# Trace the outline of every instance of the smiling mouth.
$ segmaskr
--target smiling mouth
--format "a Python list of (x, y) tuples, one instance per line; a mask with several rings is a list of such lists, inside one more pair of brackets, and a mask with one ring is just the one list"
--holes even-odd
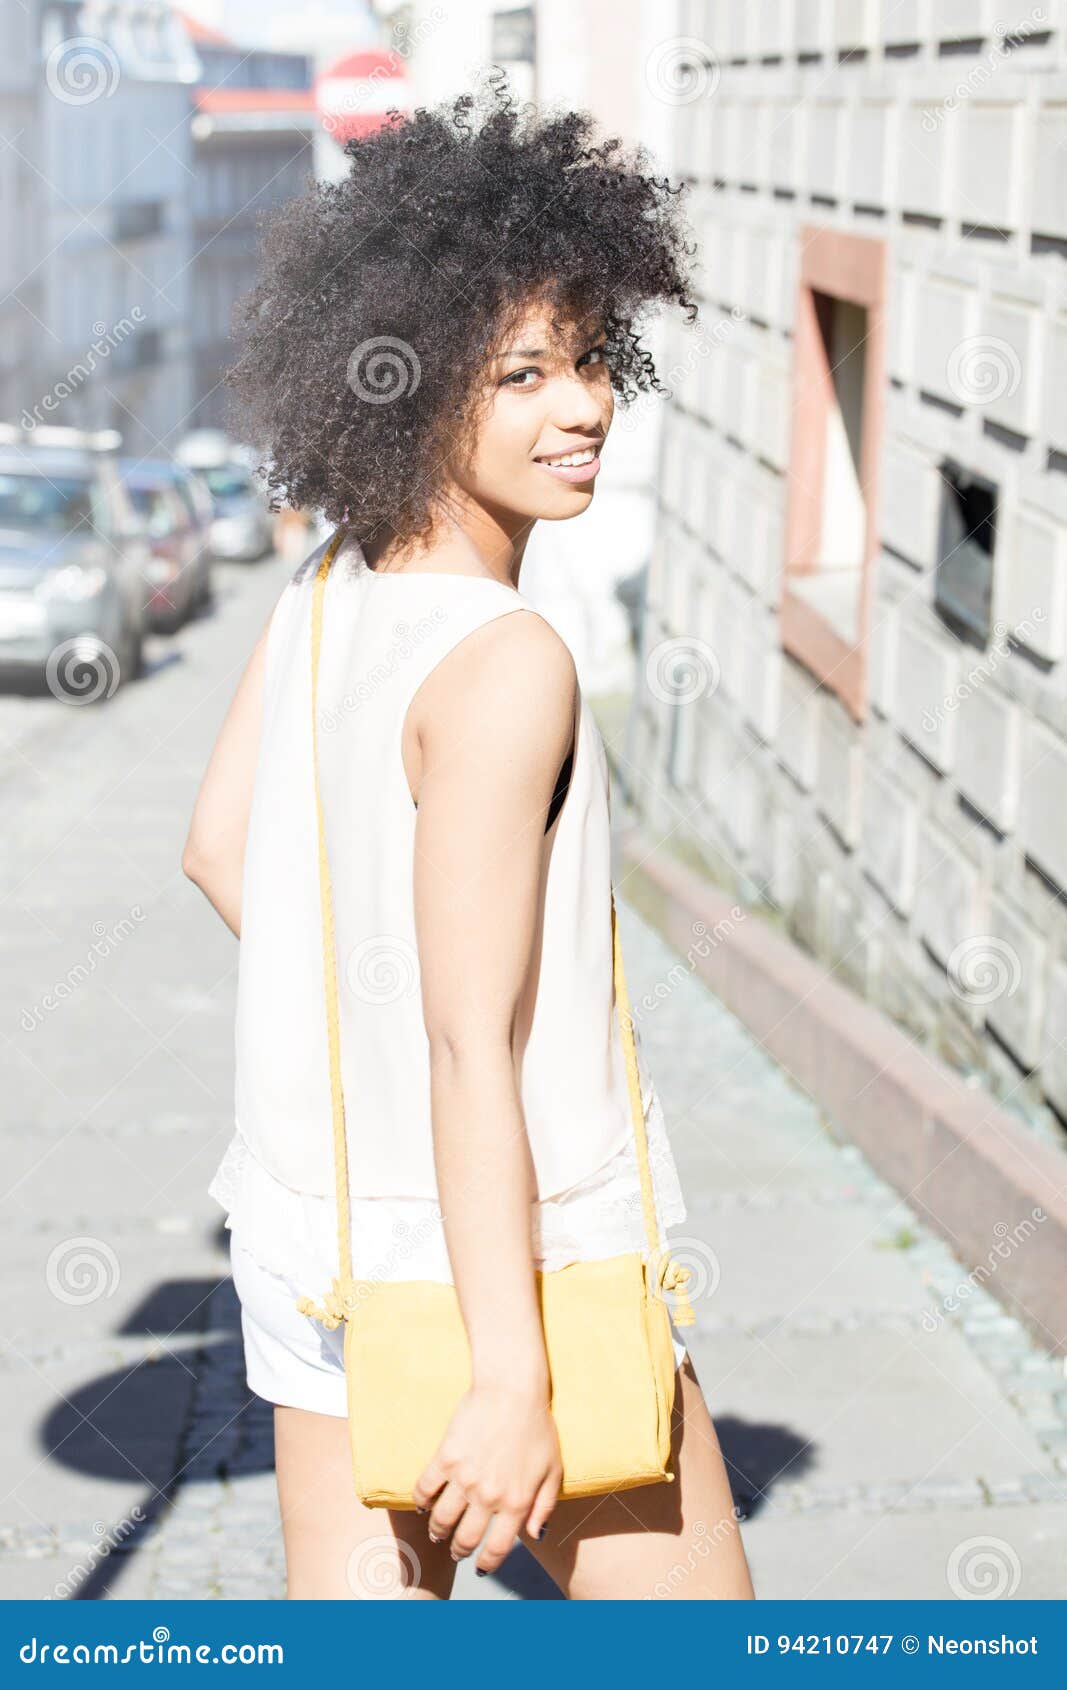
[(550, 468), (579, 467), (597, 460), (599, 447), (588, 447), (580, 450), (538, 458), (534, 460)]
[(601, 465), (598, 447), (591, 447), (534, 460), (558, 481), (583, 484), (591, 482), (599, 472)]

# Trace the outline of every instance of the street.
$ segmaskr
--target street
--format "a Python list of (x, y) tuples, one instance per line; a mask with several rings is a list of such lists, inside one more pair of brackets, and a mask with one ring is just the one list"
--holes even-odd
[[(179, 865), (195, 788), (241, 669), (293, 565), (278, 558), (259, 566), (219, 568), (216, 606), (172, 639), (149, 641), (145, 676), (99, 707), (35, 697), (0, 697), (0, 778), (4, 786), (3, 1007), (3, 1367), (9, 1375), (0, 1537), (4, 1597), (279, 1597), (284, 1589), (268, 1407), (247, 1393), (221, 1214), (205, 1190), (231, 1131), (232, 1013), (238, 947)], [(1067, 1527), (1067, 1378), (984, 1288), (968, 1283), (950, 1253), (851, 1147), (834, 1140), (812, 1105), (695, 979), (676, 984), (641, 1029), (680, 1169), (690, 1217), (673, 1235), (674, 1254), (693, 1269), (691, 1349), (730, 1468), (758, 1596), (796, 1598), (1063, 1597)], [(669, 975), (676, 958), (625, 902), (618, 913), (634, 1001)], [(455, 1594), (464, 1599), (551, 1599), (559, 1593), (518, 1549), (498, 1575), (480, 1581), (463, 1566)], [(699, 1544), (681, 1543), (656, 1596), (679, 1595)]]

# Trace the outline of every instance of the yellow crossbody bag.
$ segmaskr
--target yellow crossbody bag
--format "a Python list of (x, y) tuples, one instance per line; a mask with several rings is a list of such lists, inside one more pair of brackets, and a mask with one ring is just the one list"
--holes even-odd
[[(612, 891), (611, 909), (616, 1000), (624, 1045), (648, 1249), (536, 1273), (550, 1378), (551, 1410), (557, 1426), (563, 1465), (562, 1498), (593, 1496), (675, 1478), (669, 1468), (675, 1365), (665, 1288), (678, 1293), (675, 1323), (690, 1325), (694, 1318), (683, 1289), (689, 1271), (673, 1262), (659, 1237), (638, 1069)], [(314, 581), (311, 618), (312, 737), (318, 830), (325, 986), (334, 1142), (340, 1275), (320, 1305), (302, 1297), (296, 1307), (332, 1330), (345, 1320), (344, 1361), (355, 1490), (365, 1505), (412, 1510), (414, 1484), (438, 1448), (454, 1411), (472, 1383), (469, 1346), (455, 1285), (433, 1281), (354, 1280), (352, 1273), (345, 1113), (341, 1082), (337, 981), (331, 890), (317, 762), (318, 671), (325, 581), (343, 530), (328, 545)]]

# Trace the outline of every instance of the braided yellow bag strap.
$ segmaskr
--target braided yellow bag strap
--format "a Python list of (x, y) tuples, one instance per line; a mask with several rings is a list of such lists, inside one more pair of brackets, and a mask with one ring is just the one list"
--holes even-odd
[(691, 1271), (675, 1262), (660, 1238), (648, 1150), (646, 1126), (634, 1037), (632, 1015), (625, 976), (613, 888), (611, 894), (611, 910), (616, 1008), (622, 1035), (640, 1182), (645, 1230), (651, 1254), (651, 1262), (659, 1284), (665, 1289), (673, 1291), (677, 1298), (672, 1317), (677, 1326), (695, 1324), (695, 1317), (685, 1290)]
[[(313, 775), (317, 820), (325, 995), (327, 1020), (340, 1274), (320, 1305), (305, 1296), (297, 1301), (297, 1310), (320, 1321), (328, 1329), (335, 1329), (354, 1308), (355, 1292), (352, 1273), (347, 1140), (341, 1069), (336, 956), (331, 885), (318, 768), (318, 678), (326, 578), (346, 529), (339, 527), (324, 552), (314, 580), (311, 610), (311, 700)], [(611, 910), (616, 1005), (623, 1042), (641, 1191), (644, 1223), (654, 1272), (660, 1285), (676, 1292), (678, 1300), (673, 1317), (677, 1325), (693, 1324), (694, 1315), (683, 1290), (690, 1271), (674, 1263), (661, 1243), (650, 1167), (642, 1095), (613, 892)]]
[(339, 1272), (321, 1306), (306, 1296), (297, 1301), (297, 1310), (321, 1321), (328, 1330), (337, 1328), (354, 1306), (354, 1291), (352, 1275), (347, 1138), (341, 1067), (336, 955), (331, 884), (318, 768), (318, 677), (326, 577), (345, 532), (343, 525), (335, 532), (322, 557), (314, 582), (311, 609), (311, 710), (313, 778), (316, 805), (325, 993), (333, 1132)]

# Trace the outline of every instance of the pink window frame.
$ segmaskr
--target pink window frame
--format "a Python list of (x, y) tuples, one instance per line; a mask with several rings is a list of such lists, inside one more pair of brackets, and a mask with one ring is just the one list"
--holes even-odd
[[(802, 226), (794, 343), (793, 410), (780, 611), (780, 644), (821, 682), (836, 693), (855, 720), (863, 721), (867, 712), (869, 640), (875, 567), (879, 543), (879, 497), (885, 403), (887, 241), (821, 227)], [(854, 646), (805, 599), (792, 590), (795, 578), (815, 572), (820, 539), (828, 412), (836, 399), (817, 317), (816, 292), (854, 303), (867, 310), (860, 480), (864, 493), (866, 517), (860, 576), (857, 639)]]

